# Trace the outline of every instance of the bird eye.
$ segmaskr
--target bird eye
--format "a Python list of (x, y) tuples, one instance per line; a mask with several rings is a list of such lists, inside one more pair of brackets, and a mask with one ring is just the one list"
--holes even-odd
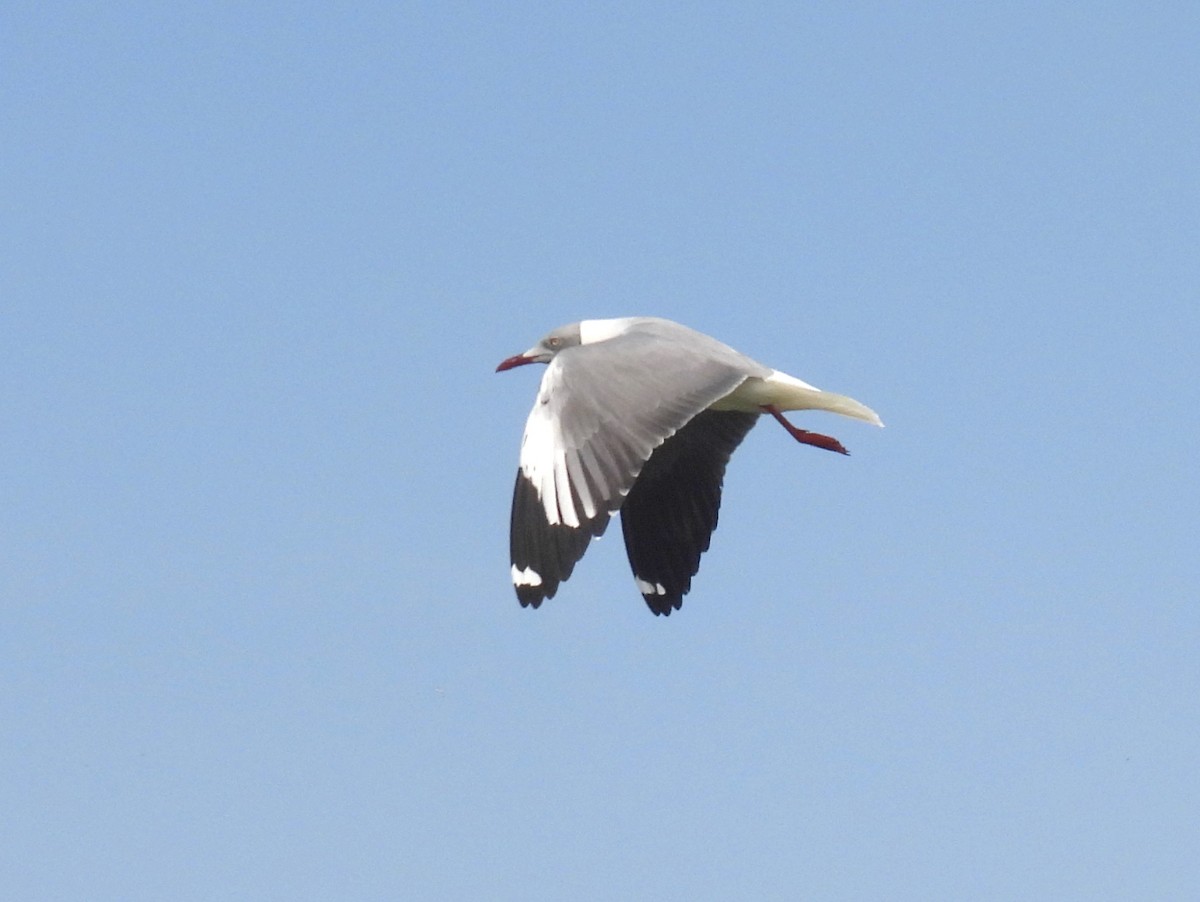
[(552, 337), (548, 339), (548, 346), (552, 348), (558, 348), (561, 344), (561, 339), (557, 337)]

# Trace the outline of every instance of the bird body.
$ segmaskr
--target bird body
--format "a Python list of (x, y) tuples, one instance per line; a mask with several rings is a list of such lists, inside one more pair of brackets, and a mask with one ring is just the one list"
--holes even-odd
[(537, 607), (567, 579), (593, 537), (601, 535), (620, 509), (625, 543), (638, 589), (654, 614), (667, 614), (680, 607), (716, 525), (724, 472), (730, 456), (762, 413), (770, 413), (800, 442), (847, 454), (836, 439), (798, 429), (783, 417), (784, 410), (824, 410), (882, 425), (876, 413), (853, 399), (819, 389), (795, 377), (767, 367), (715, 339), (668, 320), (650, 317), (588, 320), (555, 329), (530, 350), (501, 362), (496, 371), (536, 362), (548, 363), (522, 439), (510, 530), (513, 584), (521, 605)]

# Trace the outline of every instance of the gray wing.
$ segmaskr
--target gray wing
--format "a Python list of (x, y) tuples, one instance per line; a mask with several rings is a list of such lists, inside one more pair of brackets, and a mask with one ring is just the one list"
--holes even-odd
[(654, 451), (628, 495), (620, 513), (628, 558), (639, 590), (652, 613), (667, 615), (680, 608), (718, 521), (723, 479), (728, 460), (758, 419), (758, 414), (707, 410), (700, 413)]
[(522, 605), (538, 606), (546, 598), (554, 597), (560, 583), (568, 578), (593, 537), (602, 535), (655, 449), (715, 401), (729, 393), (749, 376), (765, 376), (770, 370), (709, 337), (666, 321), (644, 320), (613, 339), (563, 350), (550, 362), (526, 425), (513, 498), (510, 540), (513, 586)]

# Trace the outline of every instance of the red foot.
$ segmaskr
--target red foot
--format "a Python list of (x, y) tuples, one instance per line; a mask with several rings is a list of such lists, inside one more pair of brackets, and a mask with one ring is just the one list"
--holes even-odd
[(839, 441), (832, 437), (800, 429), (789, 422), (776, 405), (763, 405), (761, 410), (770, 414), (799, 442), (846, 455), (850, 454)]

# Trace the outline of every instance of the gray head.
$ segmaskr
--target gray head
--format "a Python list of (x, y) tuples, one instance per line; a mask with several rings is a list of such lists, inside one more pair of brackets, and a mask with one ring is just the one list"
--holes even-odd
[(541, 339), (536, 345), (525, 352), (506, 359), (499, 364), (496, 371), (503, 371), (519, 366), (534, 363), (549, 363), (561, 350), (581, 345), (581, 323), (573, 323), (553, 330)]

